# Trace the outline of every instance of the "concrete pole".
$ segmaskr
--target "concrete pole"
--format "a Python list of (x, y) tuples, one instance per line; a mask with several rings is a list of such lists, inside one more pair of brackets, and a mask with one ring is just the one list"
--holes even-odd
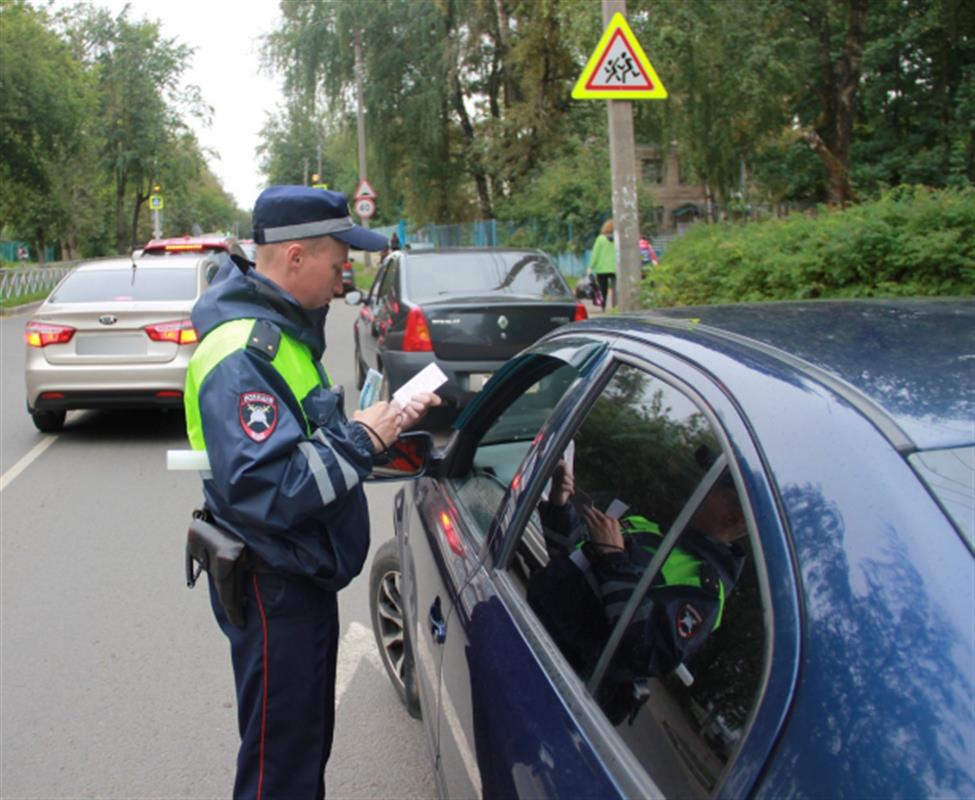
[[(617, 256), (617, 287), (619, 307), (624, 311), (639, 309), (640, 286), (639, 229), (639, 214), (637, 192), (637, 177), (631, 100), (607, 100), (613, 195), (614, 240)], [(616, 12), (626, 16), (626, 0), (602, 0), (603, 23), (606, 28)]]
[[(361, 42), (361, 31), (356, 29), (354, 37), (354, 67), (356, 87), (357, 107), (358, 168), (360, 181), (367, 178), (364, 109), (363, 84), (363, 72)], [(371, 266), (371, 256), (370, 252), (364, 252), (364, 263), (367, 268)], [(364, 228), (369, 228), (369, 218), (361, 218), (360, 223)]]

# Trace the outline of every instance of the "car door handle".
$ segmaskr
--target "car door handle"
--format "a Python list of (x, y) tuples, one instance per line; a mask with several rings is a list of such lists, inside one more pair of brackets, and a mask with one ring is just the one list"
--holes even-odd
[(431, 634), (435, 642), (439, 644), (444, 643), (446, 636), (446, 626), (441, 609), (440, 597), (437, 597), (430, 608), (429, 617), (431, 628)]

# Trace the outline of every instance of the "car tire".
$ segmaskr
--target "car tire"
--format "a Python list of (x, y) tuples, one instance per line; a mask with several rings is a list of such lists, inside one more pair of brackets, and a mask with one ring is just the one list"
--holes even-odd
[(39, 411), (30, 413), (34, 424), (39, 431), (47, 433), (57, 433), (62, 430), (66, 417), (66, 411)]
[(397, 539), (390, 539), (378, 549), (373, 559), (370, 574), (370, 610), (372, 626), (382, 662), (393, 686), (410, 715), (417, 719), (422, 718), (415, 677), (413, 655), (407, 634), (403, 609), (403, 600), (400, 591), (401, 571)]

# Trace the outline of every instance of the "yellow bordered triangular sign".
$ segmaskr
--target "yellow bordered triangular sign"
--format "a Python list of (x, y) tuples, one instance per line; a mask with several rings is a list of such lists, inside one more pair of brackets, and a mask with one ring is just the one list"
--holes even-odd
[(613, 99), (630, 100), (667, 98), (668, 94), (650, 62), (622, 14), (616, 13), (593, 52), (571, 94), (574, 99)]

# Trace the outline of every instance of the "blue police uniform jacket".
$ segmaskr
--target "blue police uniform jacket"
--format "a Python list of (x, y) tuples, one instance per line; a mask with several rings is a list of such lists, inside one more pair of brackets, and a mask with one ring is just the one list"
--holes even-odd
[[(268, 357), (255, 348), (246, 347), (232, 352), (207, 373), (198, 389), (200, 417), (211, 470), (203, 482), (205, 504), (218, 524), (242, 539), (253, 553), (275, 570), (309, 578), (331, 591), (345, 586), (361, 571), (370, 543), (368, 509), (362, 483), (373, 467), (373, 448), (368, 434), (361, 426), (347, 422), (340, 396), (328, 388), (319, 362), (325, 349), (324, 323), (328, 309), (304, 310), (295, 298), (252, 268), (235, 270), (205, 291), (192, 310), (192, 321), (201, 339), (225, 322), (240, 319), (263, 320), (308, 347), (324, 381), (304, 398), (301, 406)], [(256, 397), (260, 399), (258, 422), (254, 422), (254, 403), (248, 402)], [(308, 434), (302, 409), (312, 433)]]

